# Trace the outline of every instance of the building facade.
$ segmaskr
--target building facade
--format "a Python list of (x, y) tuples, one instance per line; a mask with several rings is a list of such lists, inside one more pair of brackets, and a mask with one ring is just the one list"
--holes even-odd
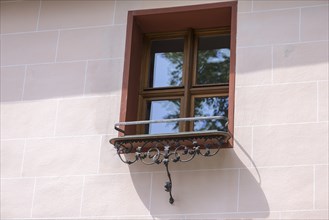
[(208, 158), (197, 157), (189, 163), (170, 163), (175, 203), (171, 206), (163, 186), (167, 178), (163, 165), (146, 166), (138, 162), (129, 166), (121, 162), (109, 140), (118, 135), (113, 126), (119, 120), (123, 78), (128, 10), (154, 9), (224, 2), (203, 0), (183, 1), (163, 0), (55, 1), (1, 0), (1, 218), (8, 219), (248, 219), (328, 219), (328, 0), (303, 1), (237, 0), (234, 120), (234, 147), (222, 149), (216, 156)]

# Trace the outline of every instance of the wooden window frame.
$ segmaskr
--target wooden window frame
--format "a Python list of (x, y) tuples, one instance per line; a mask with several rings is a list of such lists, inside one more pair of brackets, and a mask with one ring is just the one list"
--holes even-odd
[[(120, 122), (140, 120), (144, 116), (142, 112), (144, 107), (141, 99), (155, 97), (157, 91), (152, 91), (146, 92), (141, 90), (146, 86), (144, 79), (143, 81), (141, 64), (145, 69), (147, 64), (142, 59), (144, 51), (144, 36), (152, 33), (171, 32), (171, 33), (187, 31), (189, 29), (210, 29), (221, 28), (229, 26), (230, 32), (230, 71), (228, 91), (229, 101), (228, 120), (229, 118), (228, 130), (233, 137), (234, 133), (234, 104), (236, 49), (236, 32), (237, 10), (237, 2), (224, 2), (198, 5), (167, 8), (130, 11), (128, 13), (124, 67), (120, 115)], [(184, 79), (185, 89), (190, 89), (191, 95), (201, 94), (205, 95), (209, 92), (203, 87), (186, 88), (193, 83), (185, 82), (192, 79), (188, 76), (188, 79)], [(135, 126), (125, 126), (126, 134), (131, 135), (136, 134), (141, 131)], [(170, 89), (171, 93), (170, 98), (176, 95), (180, 94), (178, 90)], [(193, 109), (185, 110), (190, 107), (191, 103), (182, 106), (184, 113)], [(217, 92), (223, 91), (227, 92), (227, 88), (223, 89), (223, 86), (218, 86)], [(196, 67), (188, 64), (188, 70), (183, 70), (192, 73), (191, 69)], [(233, 147), (233, 138), (231, 138), (230, 144), (225, 147)], [(160, 98), (165, 99), (166, 97), (163, 93)], [(195, 43), (196, 41), (187, 43)]]
[[(146, 113), (146, 101), (155, 100), (168, 100), (180, 98), (180, 118), (193, 117), (194, 113), (194, 97), (207, 97), (228, 96), (229, 87), (228, 83), (205, 84), (201, 85), (196, 84), (198, 52), (198, 38), (204, 36), (226, 36), (230, 35), (230, 31), (229, 27), (223, 27), (223, 28), (195, 30), (189, 29), (191, 30), (172, 33), (164, 33), (146, 34), (144, 38), (144, 46), (143, 59), (141, 73), (141, 81), (139, 93), (139, 103), (140, 103), (138, 111), (138, 120), (149, 120)], [(150, 88), (149, 85), (152, 58), (151, 54), (151, 42), (155, 40), (171, 40), (174, 39), (184, 39), (184, 53), (182, 73), (182, 86), (154, 87)], [(180, 132), (193, 131), (191, 122), (181, 122), (179, 127)], [(145, 130), (145, 125), (138, 125), (136, 134), (144, 134)]]

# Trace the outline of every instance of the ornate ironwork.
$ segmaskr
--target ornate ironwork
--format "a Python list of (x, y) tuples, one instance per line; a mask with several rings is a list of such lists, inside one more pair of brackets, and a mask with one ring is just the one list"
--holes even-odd
[[(109, 143), (113, 144), (122, 162), (130, 165), (138, 161), (140, 161), (147, 165), (158, 164), (162, 163), (165, 165), (168, 178), (164, 185), (165, 189), (169, 194), (169, 203), (174, 204), (174, 199), (172, 195), (172, 182), (171, 175), (169, 171), (169, 162), (186, 162), (190, 161), (198, 155), (201, 156), (208, 157), (216, 155), (223, 146), (227, 143), (231, 136), (228, 132), (224, 131), (210, 130), (211, 131), (191, 132), (184, 132), (172, 134), (140, 135), (130, 135), (111, 139)], [(124, 134), (124, 131), (116, 127), (122, 125), (132, 125), (141, 124), (171, 122), (173, 119), (168, 119), (169, 120), (147, 121), (116, 123), (115, 128)], [(185, 121), (219, 119), (227, 119), (221, 116), (214, 116), (212, 117), (204, 117), (186, 118), (174, 119), (175, 121)], [(124, 154), (136, 153), (131, 160), (123, 157)]]

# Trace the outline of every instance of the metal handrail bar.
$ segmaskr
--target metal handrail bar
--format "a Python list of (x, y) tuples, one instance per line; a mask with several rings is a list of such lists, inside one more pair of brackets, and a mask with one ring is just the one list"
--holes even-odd
[[(127, 125), (138, 125), (156, 123), (163, 123), (176, 122), (187, 121), (206, 120), (219, 119), (223, 119), (227, 121), (228, 123), (228, 118), (224, 116), (202, 116), (200, 117), (194, 117), (178, 118), (170, 119), (152, 120), (136, 121), (122, 122), (116, 123), (114, 126), (115, 130), (119, 131), (120, 132), (125, 133), (123, 129), (118, 128), (118, 126)], [(224, 125), (227, 126), (227, 123)]]
[(115, 126), (126, 125), (137, 125), (155, 123), (163, 123), (174, 122), (187, 121), (204, 120), (218, 119), (222, 119), (227, 120), (227, 117), (221, 116), (203, 116), (201, 117), (194, 117), (178, 118), (170, 119), (152, 120), (136, 121), (122, 122), (116, 123)]

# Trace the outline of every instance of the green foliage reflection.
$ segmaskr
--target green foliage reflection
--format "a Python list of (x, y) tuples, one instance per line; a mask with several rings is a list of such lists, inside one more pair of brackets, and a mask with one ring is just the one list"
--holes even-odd
[(230, 62), (229, 49), (215, 49), (211, 50), (199, 50), (198, 53), (197, 71), (196, 84), (205, 84), (224, 83), (228, 83), (229, 79)]
[[(200, 85), (208, 84), (229, 83), (230, 59), (230, 51), (227, 47), (222, 49), (200, 50), (198, 51), (196, 83)], [(195, 116), (228, 116), (228, 97), (204, 97), (200, 98), (196, 98), (194, 108)], [(183, 59), (183, 53), (179, 52), (168, 52), (161, 55), (174, 65), (170, 73), (170, 85), (175, 86), (180, 85), (182, 81)], [(194, 131), (211, 130), (225, 130), (225, 121), (213, 120), (204, 121), (198, 121), (194, 123)], [(181, 112), (176, 110), (180, 108), (180, 102), (177, 100), (168, 100), (168, 102), (163, 104), (163, 109), (166, 109), (167, 114), (162, 118), (166, 119), (179, 118)], [(179, 129), (179, 122), (175, 123), (170, 123), (173, 131)]]
[(169, 81), (169, 85), (171, 86), (175, 86), (182, 85), (182, 79), (183, 63), (183, 59), (184, 53), (180, 52), (169, 52), (167, 53), (163, 53), (162, 56), (168, 60), (173, 66), (173, 70), (169, 73), (168, 73), (170, 76)]
[[(201, 98), (195, 98), (195, 104), (194, 109), (195, 115), (196, 117), (201, 116), (223, 116), (227, 117), (228, 115), (228, 97), (203, 97)], [(199, 120), (201, 121), (196, 121), (194, 124), (194, 130), (196, 131), (209, 130), (225, 130), (225, 125), (226, 121), (224, 120)]]

